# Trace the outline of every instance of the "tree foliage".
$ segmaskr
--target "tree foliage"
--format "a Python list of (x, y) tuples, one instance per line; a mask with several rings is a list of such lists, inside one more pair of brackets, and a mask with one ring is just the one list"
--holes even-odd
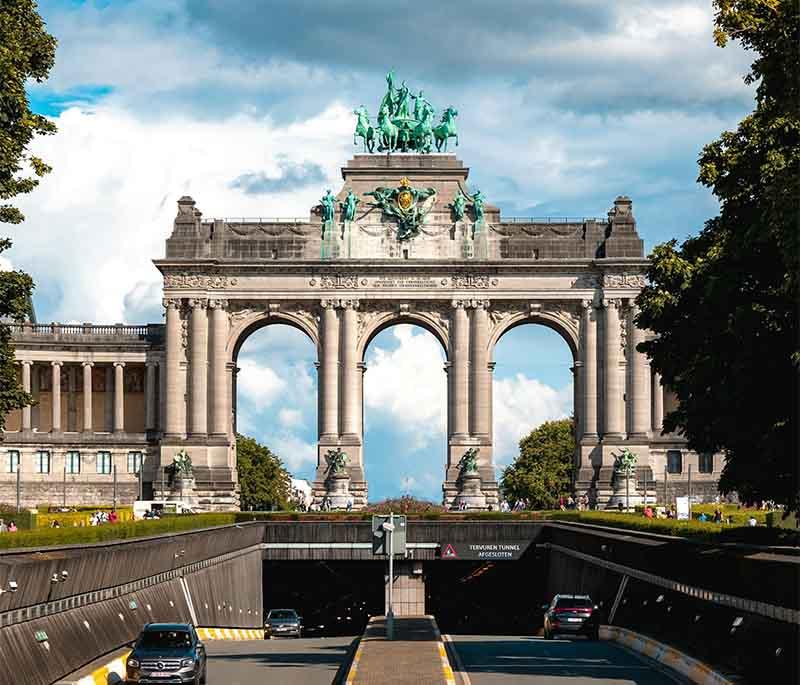
[(272, 453), (269, 448), (258, 443), (255, 439), (237, 434), (237, 463), (242, 509), (266, 510), (276, 506), (281, 509), (289, 509), (289, 499), (291, 488), (291, 477), (280, 458)]
[(798, 502), (797, 472), (798, 306), (798, 271), (800, 267), (800, 96), (797, 79), (800, 62), (800, 12), (796, 0), (715, 0), (715, 40), (721, 48), (732, 38), (756, 54), (745, 82), (757, 84), (755, 110), (741, 121), (736, 131), (727, 131), (703, 149), (699, 159), (699, 182), (711, 189), (720, 202), (720, 214), (707, 222), (701, 232), (678, 246), (675, 240), (655, 247), (648, 270), (649, 285), (640, 293), (638, 326), (656, 332), (656, 338), (639, 346), (678, 397), (679, 407), (665, 416), (665, 430), (683, 432), (691, 448), (701, 452), (724, 451), (727, 457), (720, 484), (722, 492), (737, 491), (744, 500), (774, 499), (796, 509)]
[(533, 509), (544, 509), (553, 508), (561, 495), (569, 492), (576, 445), (574, 437), (574, 428), (572, 418), (545, 422), (520, 441), (520, 453), (513, 463), (504, 470), (501, 482), (501, 488), (505, 497), (514, 502), (525, 498)]
[[(54, 61), (56, 40), (46, 32), (34, 0), (4, 0), (0, 5), (0, 223), (20, 223), (24, 218), (23, 214), (8, 201), (16, 196), (28, 193), (38, 185), (39, 178), (51, 170), (40, 158), (26, 152), (35, 134), (53, 134), (56, 126), (46, 118), (31, 111), (25, 87), (29, 79), (39, 82), (47, 78)], [(28, 275), (20, 271), (0, 271), (0, 430), (8, 413), (29, 403), (33, 400), (20, 386), (11, 343), (11, 331), (4, 321), (24, 319), (29, 312), (29, 305), (33, 283)], [(12, 246), (9, 240), (0, 238), (0, 254)]]

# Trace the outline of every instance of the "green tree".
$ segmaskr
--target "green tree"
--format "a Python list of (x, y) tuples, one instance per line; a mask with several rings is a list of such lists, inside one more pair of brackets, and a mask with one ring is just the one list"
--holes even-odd
[[(34, 0), (4, 0), (0, 5), (0, 223), (20, 223), (24, 218), (23, 214), (8, 201), (18, 195), (31, 192), (38, 184), (38, 179), (51, 170), (40, 158), (26, 152), (35, 134), (50, 134), (55, 132), (54, 124), (42, 116), (31, 112), (25, 87), (29, 78), (40, 82), (47, 78), (54, 61), (56, 41), (45, 29)], [(11, 340), (11, 331), (4, 321), (24, 319), (28, 313), (33, 283), (28, 275), (20, 271), (0, 271), (0, 430), (3, 426), (8, 412), (30, 403), (33, 399), (20, 387)], [(0, 254), (10, 248), (11, 240), (0, 238)]]
[(724, 492), (737, 491), (744, 500), (774, 499), (796, 509), (798, 505), (797, 465), (798, 367), (798, 273), (800, 269), (800, 99), (798, 73), (800, 66), (800, 12), (796, 0), (715, 0), (715, 41), (721, 48), (732, 38), (756, 54), (745, 82), (757, 84), (754, 112), (741, 121), (736, 131), (726, 132), (703, 149), (699, 159), (699, 182), (711, 189), (720, 202), (720, 214), (707, 222), (701, 232), (678, 246), (675, 240), (655, 247), (648, 270), (649, 285), (639, 295), (637, 325), (656, 332), (657, 338), (639, 345), (680, 401), (677, 409), (665, 416), (665, 430), (683, 432), (691, 448), (701, 452), (723, 451), (727, 457), (719, 488)]
[(274, 505), (281, 509), (288, 509), (291, 487), (291, 477), (280, 458), (272, 453), (269, 448), (258, 443), (255, 439), (237, 434), (237, 462), (241, 500), (241, 509), (267, 510)]
[(553, 508), (557, 503), (560, 496), (570, 491), (573, 464), (576, 445), (574, 437), (574, 427), (572, 418), (545, 422), (520, 441), (520, 453), (513, 463), (504, 470), (501, 481), (501, 488), (505, 497), (513, 502), (522, 499), (527, 499), (532, 509), (544, 509)]

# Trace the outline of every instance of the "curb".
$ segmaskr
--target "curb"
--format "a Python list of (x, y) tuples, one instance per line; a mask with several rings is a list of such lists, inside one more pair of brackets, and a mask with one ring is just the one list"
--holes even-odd
[(614, 626), (600, 626), (600, 639), (615, 641), (636, 652), (645, 656), (679, 673), (698, 685), (734, 685), (734, 683), (702, 662), (693, 658), (674, 648), (632, 631)]
[(362, 655), (363, 645), (363, 641), (362, 639), (370, 624), (375, 619), (374, 617), (369, 619), (364, 631), (361, 636), (358, 637), (358, 644), (349, 667), (344, 683), (347, 685), (352, 685), (355, 681), (359, 663)]
[(438, 642), (437, 646), (441, 662), (445, 685), (456, 685), (454, 673), (448, 657), (446, 648), (436, 621), (434, 616), (429, 616), (433, 624), (434, 632)]
[(264, 629), (234, 628), (196, 628), (198, 635), (202, 640), (260, 640), (264, 639)]

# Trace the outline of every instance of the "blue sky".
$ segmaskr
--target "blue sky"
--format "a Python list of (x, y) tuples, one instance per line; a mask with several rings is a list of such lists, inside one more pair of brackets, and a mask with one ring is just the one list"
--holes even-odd
[[(470, 181), (508, 216), (603, 216), (617, 194), (631, 195), (640, 233), (648, 250), (661, 241), (694, 233), (717, 210), (713, 197), (695, 183), (699, 150), (752, 109), (752, 90), (741, 81), (751, 58), (734, 43), (722, 50), (713, 45), (710, 0), (676, 0), (483, 2), (461, 0), (455, 12), (442, 2), (416, 6), (412, 14), (387, 5), (352, 2), (255, 3), (247, 0), (141, 0), (92, 2), (47, 0), (39, 5), (49, 28), (59, 41), (56, 65), (48, 81), (28, 88), (35, 109), (55, 119), (60, 133), (35, 143), (35, 150), (55, 167), (36, 192), (21, 202), (29, 221), (11, 230), (15, 245), (5, 261), (31, 272), (37, 284), (35, 301), (40, 320), (124, 322), (161, 321), (160, 282), (150, 259), (162, 255), (178, 196), (191, 193), (206, 216), (304, 216), (327, 187), (340, 185), (339, 168), (352, 153), (353, 108), (363, 102), (375, 113), (389, 67), (440, 108), (451, 104), (459, 110), (460, 156), (471, 169)], [(376, 338), (368, 349), (366, 382), (367, 466), (373, 499), (407, 491), (438, 500), (443, 466), (442, 406), (415, 408), (395, 399), (415, 390), (401, 385), (388, 392), (395, 370), (424, 359), (444, 379), (436, 342), (423, 330), (392, 327)], [(240, 398), (240, 412), (252, 433), (275, 449), (297, 473), (307, 475), (315, 422), (313, 350), (298, 334), (269, 328), (252, 337), (241, 351), (252, 381)], [(495, 379), (495, 421), (501, 462), (510, 460), (519, 437), (545, 418), (572, 412), (568, 347), (548, 330), (530, 326), (514, 330), (498, 346)], [(441, 392), (432, 386), (425, 398), (435, 406)]]

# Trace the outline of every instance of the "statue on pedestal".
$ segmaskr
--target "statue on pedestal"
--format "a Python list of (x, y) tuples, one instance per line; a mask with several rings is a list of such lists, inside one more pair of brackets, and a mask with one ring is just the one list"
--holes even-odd
[(458, 479), (459, 491), (454, 500), (453, 504), (455, 509), (464, 510), (485, 510), (487, 505), (486, 497), (481, 488), (481, 478), (479, 474), (477, 460), (480, 449), (476, 446), (466, 450), (458, 462), (459, 474)]

